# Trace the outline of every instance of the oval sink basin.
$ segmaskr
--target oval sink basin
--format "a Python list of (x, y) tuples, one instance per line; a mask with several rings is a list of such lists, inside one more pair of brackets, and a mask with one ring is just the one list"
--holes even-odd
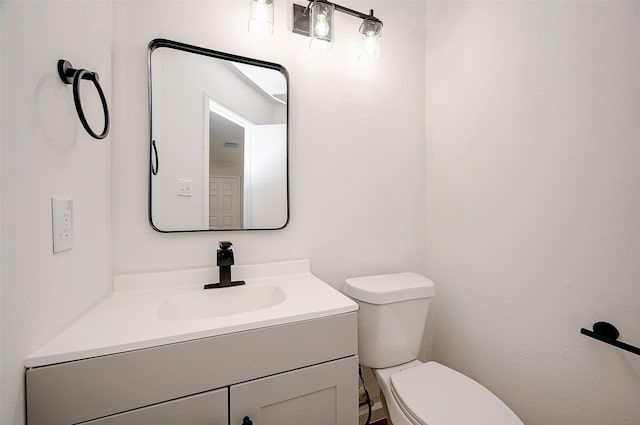
[(163, 301), (158, 308), (157, 315), (161, 320), (189, 320), (211, 318), (249, 312), (264, 309), (282, 303), (286, 297), (282, 289), (276, 286), (260, 286), (256, 287), (246, 286), (203, 290), (174, 296)]

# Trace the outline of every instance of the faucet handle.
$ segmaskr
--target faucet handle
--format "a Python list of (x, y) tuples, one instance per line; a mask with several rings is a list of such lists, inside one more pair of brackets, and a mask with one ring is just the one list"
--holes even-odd
[(232, 242), (228, 241), (219, 241), (219, 245), (220, 249), (224, 250), (228, 250), (231, 246), (233, 246)]

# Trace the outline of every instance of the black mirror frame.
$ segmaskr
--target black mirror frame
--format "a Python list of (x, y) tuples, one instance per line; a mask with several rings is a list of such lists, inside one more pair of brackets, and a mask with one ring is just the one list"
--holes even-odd
[[(289, 74), (285, 67), (279, 64), (217, 51), (170, 40), (159, 38), (151, 41), (148, 46), (147, 62), (148, 74), (149, 144), (150, 149), (149, 154), (148, 209), (148, 218), (150, 226), (156, 231), (162, 233), (219, 232), (240, 231), (255, 231), (280, 230), (287, 226), (290, 220), (290, 196), (289, 173)], [(286, 219), (282, 227), (261, 229), (206, 229), (184, 230), (162, 230), (154, 225), (152, 215), (152, 176), (158, 173), (158, 156), (152, 132), (153, 127), (152, 102), (152, 81), (151, 58), (153, 51), (160, 47), (166, 47), (200, 55), (238, 62), (240, 63), (268, 68), (278, 71), (285, 77), (287, 87), (286, 98), (286, 117), (287, 123), (286, 132)]]

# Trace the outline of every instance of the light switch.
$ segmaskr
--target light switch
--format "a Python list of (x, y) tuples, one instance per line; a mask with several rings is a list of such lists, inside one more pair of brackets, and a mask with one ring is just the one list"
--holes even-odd
[(73, 200), (56, 198), (51, 198), (52, 204), (52, 221), (53, 243), (53, 252), (56, 253), (63, 251), (73, 249), (74, 233), (73, 225), (74, 221), (73, 214)]
[(177, 181), (177, 195), (180, 196), (192, 196), (191, 191), (191, 185), (192, 181), (187, 179), (178, 178)]

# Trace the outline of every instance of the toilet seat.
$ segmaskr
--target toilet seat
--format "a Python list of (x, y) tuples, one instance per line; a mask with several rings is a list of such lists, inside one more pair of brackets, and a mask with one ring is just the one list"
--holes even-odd
[(462, 374), (435, 362), (429, 362), (393, 373), (390, 377), (392, 395), (409, 420), (419, 425), (523, 425), (519, 418), (497, 397), (487, 389), (475, 381)]

